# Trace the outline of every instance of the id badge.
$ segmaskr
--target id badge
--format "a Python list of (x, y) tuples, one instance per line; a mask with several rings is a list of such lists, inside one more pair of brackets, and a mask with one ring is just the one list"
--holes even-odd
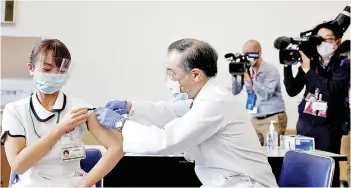
[(248, 110), (246, 111), (250, 114), (257, 114), (257, 107), (255, 107), (251, 110), (246, 109)]
[(313, 110), (324, 111), (326, 111), (327, 107), (327, 103), (323, 101), (319, 101), (317, 102), (313, 102), (312, 107)]
[(320, 117), (324, 117), (325, 119), (327, 115), (327, 111), (328, 107), (327, 102), (322, 101), (318, 101), (313, 107), (314, 108), (317, 110), (318, 110), (318, 114), (316, 114)]
[(62, 161), (67, 161), (78, 160), (85, 159), (86, 157), (85, 148), (84, 144), (79, 144), (81, 145), (69, 145), (61, 148), (61, 157)]
[(304, 109), (304, 113), (313, 115), (317, 115), (317, 111), (313, 109), (313, 105), (316, 101), (315, 95), (311, 93), (308, 93), (306, 97), (305, 96), (305, 101), (306, 101)]
[(256, 95), (253, 93), (248, 93), (248, 97), (246, 105), (246, 109), (251, 111), (254, 110), (256, 98)]
[(327, 116), (327, 109), (323, 110), (318, 111), (318, 115), (319, 117), (323, 117), (326, 118)]
[(314, 102), (306, 102), (304, 110), (304, 113), (314, 115), (316, 115), (317, 111), (312, 108), (314, 107), (312, 107)]

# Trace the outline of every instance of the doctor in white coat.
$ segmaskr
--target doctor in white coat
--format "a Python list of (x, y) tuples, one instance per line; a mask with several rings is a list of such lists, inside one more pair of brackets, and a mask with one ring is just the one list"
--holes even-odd
[[(118, 134), (123, 136), (123, 149), (126, 153), (149, 154), (168, 155), (184, 153), (186, 158), (195, 162), (195, 171), (203, 186), (216, 187), (251, 187), (261, 185), (269, 187), (277, 187), (276, 181), (266, 157), (262, 150), (253, 127), (249, 122), (249, 118), (244, 107), (244, 101), (240, 101), (225, 88), (221, 88), (214, 79), (217, 73), (217, 62), (218, 56), (215, 50), (207, 43), (193, 39), (182, 39), (171, 44), (168, 49), (168, 56), (167, 69), (169, 77), (168, 84), (171, 91), (177, 99), (186, 101), (173, 103), (161, 102), (157, 103), (143, 102), (111, 101), (103, 108), (97, 108), (98, 121), (106, 127), (115, 129)], [(130, 114), (127, 119), (121, 114)], [(186, 99), (193, 99), (193, 103)]]

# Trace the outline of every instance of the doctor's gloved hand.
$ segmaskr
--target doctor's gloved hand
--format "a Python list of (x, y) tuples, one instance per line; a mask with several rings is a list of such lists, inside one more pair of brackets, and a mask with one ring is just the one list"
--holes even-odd
[(121, 115), (125, 114), (129, 114), (128, 113), (130, 109), (131, 103), (126, 101), (122, 101), (116, 100), (115, 101), (111, 101), (107, 103), (105, 107), (110, 109), (116, 112)]
[(100, 124), (107, 128), (113, 129), (116, 128), (116, 123), (122, 119), (124, 117), (116, 112), (108, 108), (102, 107), (98, 108), (97, 107), (95, 111), (97, 115), (97, 120), (98, 120)]

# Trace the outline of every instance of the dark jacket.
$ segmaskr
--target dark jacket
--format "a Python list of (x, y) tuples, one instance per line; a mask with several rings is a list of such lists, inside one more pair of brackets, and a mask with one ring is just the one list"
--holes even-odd
[[(344, 123), (342, 129), (343, 130), (343, 134), (346, 135), (349, 133), (350, 129), (350, 100), (348, 96), (345, 100), (345, 106), (346, 106), (348, 110), (345, 113), (344, 118), (345, 116)], [(350, 90), (350, 86), (349, 84), (349, 88)]]
[(349, 133), (350, 129), (350, 112), (349, 103), (348, 101), (344, 103), (346, 104), (344, 105), (347, 105), (348, 110), (345, 115), (345, 118), (344, 123), (342, 129), (344, 135), (347, 135)]
[(311, 69), (305, 74), (300, 66), (297, 75), (293, 78), (291, 66), (284, 67), (284, 85), (289, 96), (293, 97), (299, 94), (303, 89), (306, 86), (304, 97), (309, 93), (315, 94), (315, 88), (319, 88), (320, 92), (322, 95), (322, 100), (328, 102), (327, 118), (312, 115), (303, 113), (306, 101), (303, 99), (298, 107), (299, 118), (308, 123), (318, 125), (327, 124), (340, 131), (344, 121), (343, 114), (349, 108), (346, 108), (344, 103), (345, 99), (348, 95), (348, 87), (350, 80), (350, 62), (347, 61), (340, 65), (344, 57), (336, 55), (331, 58), (330, 62), (326, 68), (322, 67), (319, 62), (311, 62)]

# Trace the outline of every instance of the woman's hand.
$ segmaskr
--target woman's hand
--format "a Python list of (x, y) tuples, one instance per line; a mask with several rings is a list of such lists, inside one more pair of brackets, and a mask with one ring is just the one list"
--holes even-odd
[(61, 119), (59, 123), (59, 128), (62, 133), (62, 134), (73, 130), (76, 126), (78, 126), (83, 123), (87, 121), (88, 117), (88, 108), (79, 108), (72, 111)]

